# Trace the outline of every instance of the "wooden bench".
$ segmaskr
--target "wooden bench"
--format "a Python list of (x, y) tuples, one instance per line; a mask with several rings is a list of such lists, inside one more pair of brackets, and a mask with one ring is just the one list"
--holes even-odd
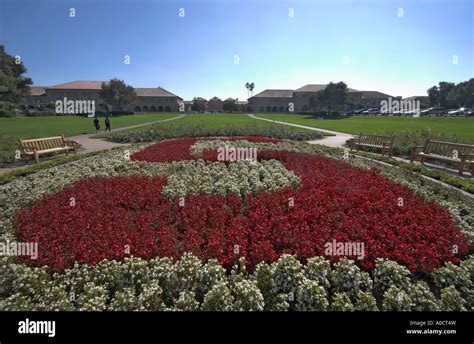
[(70, 140), (66, 140), (63, 135), (60, 136), (50, 137), (44, 138), (30, 139), (24, 140), (20, 138), (19, 142), (21, 148), (24, 155), (30, 156), (34, 159), (36, 163), (39, 163), (39, 156), (52, 153), (65, 152), (67, 157), (69, 151), (73, 151), (76, 155), (76, 147), (78, 144), (78, 142)]
[(374, 148), (381, 149), (383, 155), (387, 154), (390, 158), (393, 144), (393, 136), (368, 135), (360, 134), (356, 139), (351, 140), (351, 150), (356, 149), (357, 151), (361, 147)]
[[(470, 165), (470, 172), (474, 177), (474, 145), (461, 144), (432, 140), (428, 139), (423, 146), (416, 146), (412, 148), (411, 157), (410, 161), (413, 163), (418, 156), (422, 164), (428, 159), (432, 159), (457, 164), (459, 174), (463, 175), (464, 168), (466, 165)], [(417, 151), (423, 149), (419, 152)]]

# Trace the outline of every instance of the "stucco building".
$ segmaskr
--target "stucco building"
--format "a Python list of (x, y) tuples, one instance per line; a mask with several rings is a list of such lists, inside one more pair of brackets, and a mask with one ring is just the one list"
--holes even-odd
[[(309, 84), (295, 90), (285, 89), (267, 89), (249, 98), (246, 112), (290, 112), (301, 113), (313, 111), (310, 102), (310, 97), (325, 89), (326, 85), (322, 84)], [(380, 106), (380, 102), (393, 96), (376, 91), (359, 91), (348, 87), (348, 92), (353, 99), (362, 107), (376, 107)]]
[[(30, 108), (35, 108), (40, 105), (44, 106), (62, 99), (85, 101), (94, 100), (95, 104), (96, 110), (103, 110), (112, 111), (118, 109), (113, 109), (111, 105), (100, 99), (99, 94), (103, 81), (75, 81), (67, 83), (46, 87), (31, 87), (31, 93), (26, 101), (26, 105)], [(155, 88), (135, 88), (137, 97), (133, 104), (128, 105), (124, 110), (132, 112), (178, 112), (180, 102), (182, 102), (182, 98), (161, 87)]]

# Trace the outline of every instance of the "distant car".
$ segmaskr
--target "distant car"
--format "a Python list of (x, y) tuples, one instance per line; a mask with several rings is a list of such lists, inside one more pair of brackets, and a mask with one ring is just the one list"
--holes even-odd
[(444, 114), (447, 112), (445, 107), (432, 107), (421, 111), (420, 110), (420, 115), (437, 115)]
[(461, 115), (467, 115), (467, 113), (471, 110), (472, 112), (472, 110), (467, 108), (461, 107), (461, 108), (454, 110), (448, 112), (448, 115), (454, 116)]
[(55, 116), (56, 114), (56, 113), (53, 109), (47, 108), (44, 108), (40, 109), (29, 109), (27, 113), (25, 113), (29, 116)]
[(360, 109), (353, 111), (354, 116), (355, 115), (362, 114), (363, 110), (364, 111), (368, 109)]
[(404, 115), (415, 115), (420, 113), (420, 109), (414, 109), (412, 110), (403, 110), (401, 113)]
[(370, 108), (362, 112), (364, 114), (378, 114), (380, 113), (380, 109), (378, 108)]

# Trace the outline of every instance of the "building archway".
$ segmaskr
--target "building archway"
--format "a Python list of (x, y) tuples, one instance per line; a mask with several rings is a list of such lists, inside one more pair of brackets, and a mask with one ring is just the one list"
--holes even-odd
[(171, 112), (171, 108), (168, 106), (165, 107), (165, 112)]
[(138, 106), (136, 106), (134, 111), (137, 112), (141, 112), (141, 108)]
[(146, 106), (143, 107), (143, 112), (149, 112), (149, 108)]
[(284, 107), (279, 107), (279, 112), (284, 112)]
[(158, 112), (163, 112), (163, 106), (159, 106), (158, 108)]
[(272, 107), (268, 106), (267, 105), (266, 112), (271, 112), (271, 108)]
[(107, 105), (103, 103), (101, 103), (100, 105), (99, 103), (98, 110), (101, 111), (109, 111), (109, 109)]
[(156, 107), (155, 106), (151, 106), (150, 108), (150, 112), (157, 112), (156, 109)]
[(278, 109), (275, 105), (272, 109), (272, 112), (278, 112)]

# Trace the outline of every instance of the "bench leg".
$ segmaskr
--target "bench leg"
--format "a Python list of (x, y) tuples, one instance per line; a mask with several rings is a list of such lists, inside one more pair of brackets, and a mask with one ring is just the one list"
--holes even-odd
[(470, 166), (470, 170), (471, 176), (473, 176), (474, 178), (474, 163), (471, 163)]
[(34, 160), (35, 160), (36, 164), (39, 164), (39, 160), (38, 153), (35, 152), (33, 156)]
[(464, 163), (465, 165), (464, 161), (461, 161), (458, 166), (459, 168), (459, 172), (458, 170), (459, 175), (461, 175), (462, 177), (464, 169)]

